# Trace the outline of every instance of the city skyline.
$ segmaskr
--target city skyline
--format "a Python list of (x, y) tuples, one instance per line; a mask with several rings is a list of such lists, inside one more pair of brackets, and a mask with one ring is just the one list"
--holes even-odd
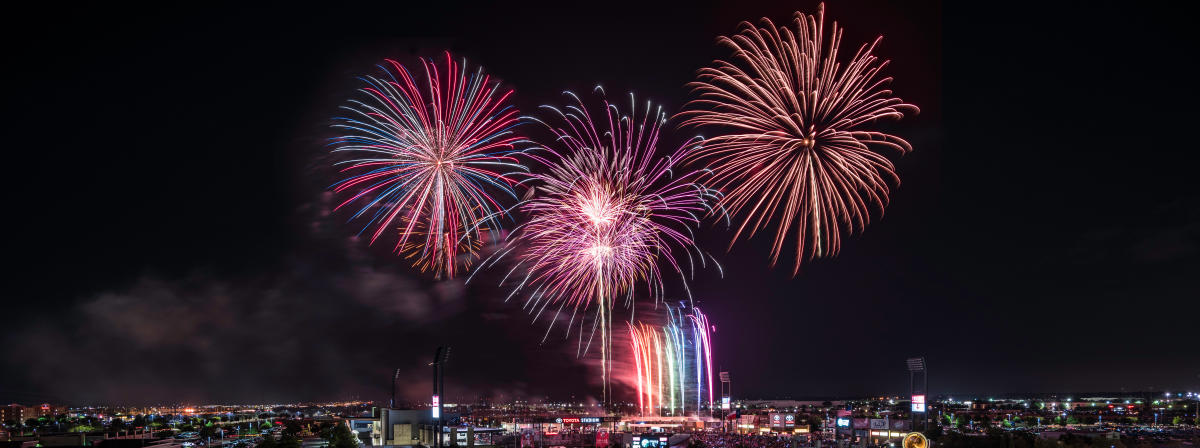
[[(27, 17), (52, 27), (11, 37), (15, 76), (3, 120), (17, 160), (11, 207), (16, 228), (0, 340), (0, 403), (266, 402), (319, 401), (351, 397), (381, 402), (400, 368), (400, 396), (417, 403), (429, 393), (428, 365), (438, 345), (455, 348), (446, 368), (446, 396), (600, 397), (604, 389), (595, 352), (579, 358), (580, 335), (533, 318), (502, 284), (502, 268), (441, 281), (384, 245), (371, 246), (330, 188), (339, 178), (328, 153), (330, 119), (384, 58), (419, 68), (419, 58), (455, 53), (499, 80), (523, 115), (563, 101), (562, 90), (589, 93), (600, 83), (609, 97), (651, 100), (672, 115), (686, 109), (698, 70), (731, 54), (715, 40), (738, 32), (738, 21), (768, 17), (781, 24), (796, 11), (815, 12), (818, 2), (612, 4), (604, 8), (552, 4), (394, 5), (360, 9), (305, 6), (194, 11), (183, 6), (79, 6), (61, 11), (35, 6)], [(908, 394), (906, 357), (928, 358), (931, 396), (1107, 391), (1200, 392), (1199, 309), (1193, 277), (1200, 272), (1200, 202), (1185, 155), (1187, 141), (1167, 136), (1190, 120), (1170, 86), (1188, 86), (1181, 73), (1165, 69), (1146, 80), (1147, 64), (1112, 63), (1116, 55), (1138, 54), (1154, 70), (1186, 51), (1179, 16), (1108, 3), (1040, 8), (1014, 19), (988, 5), (894, 4), (858, 0), (825, 4), (826, 14), (845, 28), (844, 53), (884, 35), (874, 54), (888, 61), (889, 88), (921, 112), (875, 125), (910, 142), (912, 152), (888, 157), (902, 180), (865, 230), (842, 235), (838, 256), (772, 267), (773, 232), (736, 242), (725, 224), (706, 219), (694, 239), (722, 268), (698, 269), (686, 285), (712, 325), (712, 371), (732, 374), (734, 398), (861, 397)], [(637, 396), (633, 360), (614, 342), (614, 400), (630, 402)], [(672, 119), (662, 130), (661, 154), (701, 132)], [(640, 299), (633, 311), (647, 325), (666, 326), (665, 306)], [(688, 296), (673, 277), (662, 296), (672, 306)], [(1105, 24), (1125, 14), (1131, 31), (1114, 36)], [(622, 313), (613, 323), (614, 333), (627, 332)]]

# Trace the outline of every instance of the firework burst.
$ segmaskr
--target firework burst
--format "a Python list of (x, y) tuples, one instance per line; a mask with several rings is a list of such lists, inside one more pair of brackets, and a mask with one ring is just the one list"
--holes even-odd
[(446, 52), (444, 64), (422, 59), (423, 77), (416, 77), (400, 64), (390, 60), (379, 66), (382, 76), (363, 76), (359, 96), (342, 107), (347, 116), (335, 117), (333, 127), (345, 134), (332, 140), (333, 152), (353, 154), (353, 158), (336, 163), (345, 177), (331, 187), (335, 192), (349, 195), (334, 210), (353, 204), (358, 209), (350, 219), (364, 219), (363, 232), (373, 228), (370, 240), (372, 244), (388, 231), (396, 231), (395, 249), (423, 271), (432, 269), (438, 277), (453, 277), (458, 269), (468, 266), (475, 257), (487, 229), (498, 229), (504, 207), (494, 196), (515, 198), (513, 172), (524, 170), (513, 156), (515, 144), (523, 140), (511, 131), (517, 123), (517, 110), (507, 103), (512, 91), (502, 91), (481, 68), (469, 73), (465, 61), (459, 65)]
[[(574, 102), (563, 108), (543, 106), (550, 120), (530, 119), (546, 127), (555, 138), (528, 151), (527, 155), (545, 169), (527, 179), (537, 194), (519, 205), (529, 220), (517, 228), (495, 259), (512, 258), (516, 263), (500, 283), (514, 285), (509, 298), (525, 294), (525, 306), (536, 319), (548, 309), (555, 313), (547, 335), (560, 315), (570, 314), (567, 333), (577, 321), (580, 327), (580, 353), (586, 353), (594, 335), (599, 334), (605, 396), (607, 400), (611, 346), (611, 314), (616, 301), (631, 306), (638, 284), (644, 284), (646, 296), (658, 302), (663, 296), (664, 273), (678, 273), (686, 291), (688, 278), (697, 268), (716, 261), (696, 247), (692, 232), (718, 195), (695, 181), (699, 172), (674, 172), (677, 163), (699, 147), (700, 139), (692, 138), (662, 158), (655, 153), (668, 115), (648, 102), (640, 109), (631, 94), (628, 115), (603, 98), (603, 110), (592, 110), (575, 94), (567, 92)], [(591, 319), (591, 332), (583, 331), (588, 311), (595, 305), (595, 315)]]
[[(712, 329), (706, 316), (698, 308), (668, 307), (668, 323), (660, 328), (643, 323), (629, 323), (630, 343), (635, 371), (639, 410), (642, 416), (665, 415), (685, 415), (689, 408), (697, 415), (701, 415), (707, 390), (708, 410), (713, 408), (712, 352), (710, 344)], [(691, 391), (695, 391), (695, 400), (691, 401)]]
[(876, 150), (883, 149), (903, 154), (911, 151), (911, 145), (899, 137), (866, 128), (871, 123), (883, 118), (898, 119), (919, 109), (893, 96), (886, 87), (892, 79), (880, 75), (887, 64), (871, 54), (882, 37), (861, 46), (848, 61), (838, 62), (842, 31), (835, 22), (826, 36), (823, 4), (815, 16), (796, 12), (793, 22), (795, 32), (763, 18), (760, 27), (743, 21), (740, 34), (720, 38), (720, 42), (734, 50), (734, 62), (715, 61), (714, 66), (700, 70), (697, 81), (690, 84), (699, 97), (688, 104), (683, 125), (718, 126), (730, 132), (709, 139), (693, 158), (706, 160), (713, 175), (707, 180), (725, 193), (720, 204), (731, 214), (741, 217), (732, 241), (745, 234), (749, 237), (777, 222), (771, 254), (772, 265), (777, 262), (787, 239), (794, 233), (797, 240), (793, 276), (803, 261), (838, 253), (842, 231), (861, 231), (870, 222), (872, 212), (884, 209), (889, 199), (890, 184), (899, 182), (892, 163)]

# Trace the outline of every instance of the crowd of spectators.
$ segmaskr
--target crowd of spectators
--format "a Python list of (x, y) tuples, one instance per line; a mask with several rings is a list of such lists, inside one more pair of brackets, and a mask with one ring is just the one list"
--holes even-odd
[(726, 433), (716, 432), (702, 432), (693, 434), (692, 445), (698, 448), (792, 448), (796, 441), (789, 436)]

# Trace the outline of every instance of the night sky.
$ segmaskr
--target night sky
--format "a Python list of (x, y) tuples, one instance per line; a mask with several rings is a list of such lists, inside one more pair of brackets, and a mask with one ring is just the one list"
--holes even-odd
[[(350, 398), (385, 400), (392, 368), (402, 368), (403, 395), (417, 400), (428, 389), (426, 365), (438, 343), (454, 346), (447, 374), (449, 400), (599, 396), (596, 372), (557, 331), (542, 345), (543, 322), (535, 322), (490, 282), (433, 282), (387, 251), (352, 238), (359, 227), (331, 209), (325, 144), (331, 115), (385, 56), (408, 63), (449, 50), (503, 80), (523, 112), (564, 101), (562, 90), (588, 91), (597, 84), (680, 110), (697, 69), (728, 54), (714, 39), (735, 32), (738, 22), (766, 16), (783, 23), (797, 9), (814, 13), (817, 2), (732, 2), (489, 4), (390, 2), (372, 6), (252, 7), (218, 10), (189, 7), (62, 6), (5, 15), (4, 109), (8, 236), (0, 341), (0, 402), (122, 403), (299, 401)], [(893, 159), (902, 180), (887, 211), (862, 234), (844, 239), (840, 256), (807, 264), (794, 279), (788, 264), (770, 268), (765, 237), (726, 248), (732, 232), (707, 222), (700, 240), (725, 266), (725, 277), (704, 270), (692, 287), (716, 327), (714, 357), (733, 377), (735, 398), (847, 396), (906, 392), (905, 357), (927, 356), (932, 393), (1200, 390), (1200, 293), (1200, 193), (1195, 184), (1193, 53), (1183, 15), (1165, 9), (1084, 2), (1039, 9), (1022, 2), (947, 6), (937, 3), (834, 1), (826, 15), (846, 28), (843, 48), (886, 35), (876, 54), (890, 60), (896, 95), (921, 107), (921, 114), (880, 126), (912, 142), (913, 153)], [(677, 144), (695, 132), (671, 127), (663, 137)]]

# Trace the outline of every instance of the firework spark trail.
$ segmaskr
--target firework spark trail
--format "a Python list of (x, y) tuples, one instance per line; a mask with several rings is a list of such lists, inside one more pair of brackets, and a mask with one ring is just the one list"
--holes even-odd
[[(682, 415), (688, 412), (689, 406), (685, 384), (689, 373), (694, 368), (696, 383), (696, 399), (691, 408), (699, 415), (704, 406), (703, 395), (708, 392), (708, 409), (712, 409), (713, 403), (712, 364), (710, 337), (712, 331), (706, 316), (697, 308), (691, 308), (685, 316), (683, 307), (673, 309), (668, 306), (669, 320), (665, 326), (655, 327), (641, 322), (628, 324), (635, 369), (639, 411), (643, 416), (668, 415)], [(690, 327), (693, 336), (690, 340), (681, 337), (685, 327)], [(687, 356), (690, 351), (695, 355)]]
[(642, 324), (635, 326), (629, 323), (630, 336), (635, 367), (636, 377), (638, 408), (639, 406), (639, 412), (645, 412), (643, 411), (651, 405), (647, 403), (644, 385), (644, 372), (648, 365), (644, 350), (644, 338), (640, 337), (639, 332)]
[(523, 180), (538, 193), (518, 206), (529, 220), (515, 228), (506, 245), (484, 264), (489, 266), (506, 257), (516, 261), (500, 283), (515, 284), (508, 298), (527, 292), (524, 305), (536, 319), (549, 307), (554, 313), (547, 337), (559, 315), (569, 310), (568, 334), (578, 317), (581, 329), (594, 301), (596, 309), (587, 343), (580, 339), (580, 354), (587, 353), (594, 335), (599, 332), (605, 400), (611, 375), (611, 319), (615, 302), (620, 299), (627, 308), (633, 303), (637, 284), (643, 284), (648, 298), (657, 302), (663, 297), (664, 273), (678, 273), (684, 291), (696, 268), (717, 262), (695, 245), (692, 230), (705, 214), (718, 213), (710, 207), (719, 198), (716, 192), (696, 182), (700, 172), (677, 170), (676, 164), (698, 148), (702, 140), (694, 136), (663, 157), (657, 156), (661, 128), (667, 122), (667, 114), (647, 101), (641, 109), (630, 94), (628, 115), (604, 97), (603, 89), (598, 88), (603, 112), (591, 109), (576, 94), (565, 92), (574, 101), (565, 107), (542, 106), (550, 119), (528, 118), (549, 130), (555, 138), (522, 153), (545, 168)]
[[(713, 346), (711, 340), (713, 327), (708, 322), (708, 317), (698, 309), (694, 309), (690, 316), (692, 323), (698, 334), (695, 342), (696, 346), (704, 346), (704, 377), (708, 382), (708, 407), (711, 411), (713, 407)], [(700, 376), (700, 365), (697, 361), (696, 367), (697, 371), (695, 376)]]
[(888, 65), (871, 54), (882, 38), (861, 46), (845, 64), (838, 61), (842, 32), (835, 22), (830, 35), (826, 37), (823, 4), (815, 16), (796, 12), (793, 23), (797, 33), (763, 18), (761, 28), (744, 21), (739, 34), (719, 40), (734, 51), (734, 62), (714, 61), (714, 66), (701, 69), (696, 82), (688, 84), (698, 96), (681, 114), (684, 126), (719, 126), (730, 132), (712, 137), (690, 160), (705, 160), (712, 174), (707, 180), (725, 193), (720, 204), (732, 214), (742, 217), (730, 244), (746, 233), (748, 238), (778, 222), (771, 251), (771, 265), (776, 263), (790, 234), (797, 236), (793, 275), (797, 274), (803, 261), (838, 254), (842, 229), (851, 233), (863, 230), (870, 221), (873, 209), (883, 210), (889, 201), (890, 184), (899, 182), (892, 162), (875, 150), (881, 148), (904, 154), (913, 148), (902, 138), (865, 127), (883, 118), (897, 119), (920, 110), (896, 97), (886, 87), (892, 80), (879, 74)]
[(515, 145), (524, 140), (513, 133), (519, 111), (507, 103), (512, 91), (503, 91), (480, 68), (469, 74), (464, 60), (461, 66), (446, 52), (443, 66), (423, 59), (424, 77), (418, 80), (405, 67), (392, 59), (379, 66), (383, 76), (363, 76), (359, 96), (340, 108), (347, 114), (335, 118), (332, 126), (345, 134), (332, 140), (333, 153), (352, 153), (355, 158), (335, 163), (346, 177), (330, 187), (337, 193), (350, 194), (334, 210), (358, 203), (351, 220), (366, 217), (362, 232), (374, 227), (370, 240), (372, 244), (389, 230), (399, 229), (395, 249), (423, 271), (432, 269), (438, 277), (453, 277), (460, 266), (469, 266), (482, 242), (482, 231), (499, 228), (503, 207), (492, 193), (516, 199), (514, 173), (525, 170), (514, 156)]
[[(697, 325), (692, 325), (693, 345), (695, 352), (694, 359), (698, 360), (702, 357), (703, 350), (700, 333), (703, 331), (707, 330), (707, 327), (702, 328)], [(696, 371), (694, 376), (696, 380), (696, 403), (700, 403), (702, 395), (703, 373), (703, 368), (700, 362), (694, 363)], [(711, 378), (710, 380), (710, 389), (711, 387)], [(692, 322), (695, 323), (694, 319)]]

